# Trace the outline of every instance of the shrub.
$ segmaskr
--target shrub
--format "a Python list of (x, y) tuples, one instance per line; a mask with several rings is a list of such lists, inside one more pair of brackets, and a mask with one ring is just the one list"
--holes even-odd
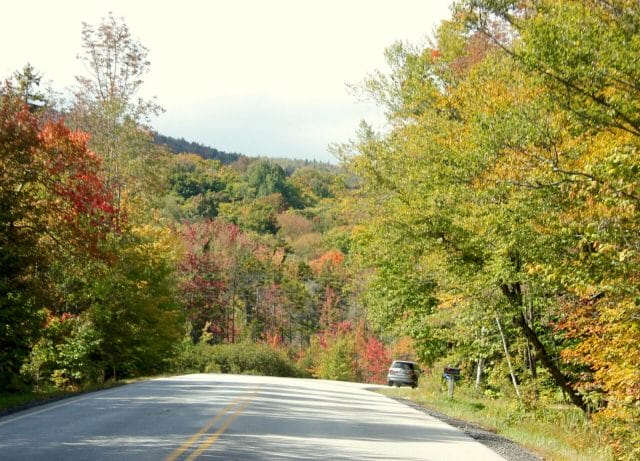
[(348, 336), (337, 337), (337, 339), (323, 352), (313, 374), (320, 378), (347, 381), (355, 381), (357, 376), (356, 357), (355, 343), (352, 337)]
[(193, 344), (186, 339), (179, 347), (171, 367), (177, 372), (213, 372), (288, 377), (304, 377), (308, 375), (296, 366), (283, 351), (277, 350), (263, 344), (245, 343), (210, 345), (205, 343)]

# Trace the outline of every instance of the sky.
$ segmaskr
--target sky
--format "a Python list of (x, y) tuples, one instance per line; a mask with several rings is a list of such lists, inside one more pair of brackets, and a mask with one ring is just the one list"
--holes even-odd
[(328, 150), (329, 144), (346, 142), (354, 137), (360, 120), (365, 120), (377, 127), (383, 127), (383, 112), (371, 103), (361, 101), (347, 90), (347, 84), (356, 84), (377, 69), (385, 70), (384, 49), (397, 41), (424, 45), (440, 21), (449, 17), (450, 0), (177, 0), (170, 1), (122, 0), (13, 0), (2, 5), (3, 24), (0, 28), (0, 78), (4, 79), (29, 62), (58, 90), (70, 89), (75, 83), (74, 76), (87, 73), (76, 57), (81, 51), (82, 21), (96, 26), (109, 12), (125, 21), (133, 35), (148, 49), (151, 66), (140, 93), (145, 98), (155, 97), (166, 112), (152, 120), (152, 125), (159, 133), (201, 143), (224, 151), (256, 156), (296, 158), (335, 162)]

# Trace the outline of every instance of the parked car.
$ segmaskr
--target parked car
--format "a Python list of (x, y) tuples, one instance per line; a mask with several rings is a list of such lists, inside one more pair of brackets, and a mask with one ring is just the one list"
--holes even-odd
[(387, 377), (387, 383), (390, 387), (394, 385), (397, 387), (404, 385), (411, 386), (412, 388), (416, 388), (418, 383), (418, 378), (420, 373), (420, 369), (417, 363), (410, 361), (394, 360), (389, 369)]

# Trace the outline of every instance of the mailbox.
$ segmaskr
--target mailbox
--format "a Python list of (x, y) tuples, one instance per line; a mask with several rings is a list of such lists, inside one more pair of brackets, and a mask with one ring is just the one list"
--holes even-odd
[(448, 367), (444, 367), (444, 372), (443, 372), (445, 379), (451, 379), (456, 380), (456, 381), (460, 379), (460, 368)]

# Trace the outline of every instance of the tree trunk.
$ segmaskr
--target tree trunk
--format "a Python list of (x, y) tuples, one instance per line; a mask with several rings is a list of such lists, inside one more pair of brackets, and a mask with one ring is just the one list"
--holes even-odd
[(503, 345), (506, 358), (508, 364), (509, 370), (514, 388), (518, 399), (521, 399), (521, 397), (517, 383), (517, 381), (513, 369), (512, 364), (505, 337), (498, 317), (496, 315), (495, 319), (499, 330)]
[(481, 379), (484, 367), (484, 357), (479, 357), (477, 363), (476, 380), (475, 384), (475, 388), (477, 391), (480, 387)]
[(532, 349), (529, 340), (526, 343), (526, 363), (531, 373), (532, 378), (537, 378), (537, 371), (536, 358), (535, 354)]
[(568, 379), (561, 371), (555, 363), (536, 333), (528, 324), (522, 310), (523, 304), (522, 290), (519, 282), (512, 284), (505, 284), (501, 285), (501, 290), (512, 306), (518, 309), (519, 314), (515, 316), (514, 321), (515, 325), (521, 329), (525, 337), (533, 346), (541, 363), (548, 369), (556, 384), (565, 392), (569, 395), (571, 402), (580, 408), (584, 412), (588, 414), (589, 410), (586, 403), (580, 394), (574, 390), (570, 384)]
[[(537, 379), (537, 361), (535, 351), (533, 351), (530, 343), (527, 339), (526, 344), (526, 349), (528, 365), (531, 372), (532, 378)], [(526, 319), (529, 326), (533, 328), (534, 324), (534, 320), (533, 305), (531, 294), (529, 294), (527, 313)]]
[(521, 314), (515, 318), (515, 322), (521, 329), (527, 338), (537, 351), (537, 355), (541, 362), (550, 372), (555, 382), (562, 390), (568, 394), (571, 401), (582, 410), (588, 414), (588, 408), (586, 403), (580, 394), (575, 391), (561, 371), (547, 352), (545, 347), (540, 340), (535, 332), (527, 323), (523, 315)]

